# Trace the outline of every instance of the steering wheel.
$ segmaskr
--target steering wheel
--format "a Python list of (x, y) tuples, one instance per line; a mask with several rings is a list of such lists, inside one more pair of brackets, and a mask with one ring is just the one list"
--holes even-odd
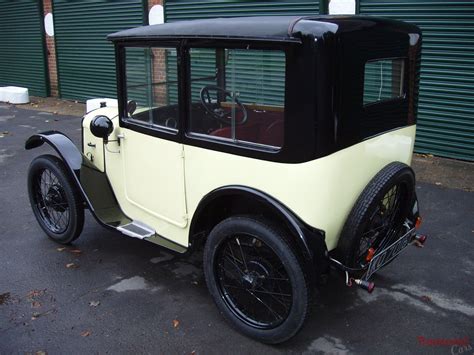
[(219, 99), (217, 101), (217, 108), (215, 104), (216, 103), (212, 103), (210, 93), (209, 95), (209, 90), (214, 90), (218, 92), (222, 92), (225, 96), (230, 98), (237, 104), (238, 108), (242, 113), (242, 116), (240, 120), (235, 122), (236, 125), (241, 125), (246, 123), (248, 117), (246, 108), (231, 92), (220, 87), (211, 85), (203, 87), (200, 92), (200, 97), (201, 103), (207, 112), (214, 118), (223, 123), (227, 125), (231, 125), (232, 121), (232, 108), (223, 108)]

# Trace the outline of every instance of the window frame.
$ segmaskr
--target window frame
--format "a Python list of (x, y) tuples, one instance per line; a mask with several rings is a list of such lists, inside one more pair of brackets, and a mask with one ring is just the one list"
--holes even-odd
[[(408, 70), (407, 72), (408, 64), (408, 58), (405, 56), (399, 56), (395, 57), (384, 57), (370, 58), (364, 62), (363, 71), (362, 94), (362, 106), (364, 109), (369, 107), (375, 105), (405, 100), (407, 97), (407, 90)], [(395, 60), (399, 60), (403, 61), (403, 80), (401, 90), (402, 88), (403, 95), (398, 96), (371, 102), (367, 103), (364, 103), (365, 88), (366, 66), (367, 64), (372, 62), (387, 61), (393, 61)]]
[[(182, 76), (180, 68), (181, 46), (181, 41), (176, 40), (174, 41), (133, 41), (119, 42), (116, 46), (116, 57), (117, 81), (119, 108), (119, 125), (124, 128), (159, 138), (170, 140), (178, 142), (181, 141), (181, 123), (185, 117), (183, 110), (181, 89), (182, 83)], [(172, 49), (176, 50), (177, 56), (177, 68), (178, 118), (177, 116), (178, 125), (176, 129), (168, 128), (164, 126), (143, 124), (136, 120), (129, 119), (126, 107), (126, 103), (128, 99), (127, 84), (126, 76), (127, 76), (126, 48), (153, 48)]]
[[(203, 145), (208, 146), (208, 144), (234, 147), (240, 149), (254, 150), (270, 154), (274, 154), (278, 153), (284, 149), (286, 142), (288, 91), (288, 46), (274, 43), (270, 44), (243, 42), (245, 43), (226, 40), (200, 40), (185, 45), (184, 50), (186, 57), (186, 83), (190, 83), (186, 87), (186, 114), (183, 135), (185, 144), (194, 142), (198, 145)], [(207, 134), (192, 132), (189, 129), (189, 123), (191, 118), (190, 109), (192, 103), (191, 82), (191, 65), (190, 50), (195, 48), (208, 49), (231, 49), (264, 50), (279, 52), (283, 53), (285, 58), (284, 89), (283, 126), (284, 124), (283, 142), (281, 147), (277, 147), (260, 143), (241, 140), (233, 140), (229, 138), (213, 136)]]
[[(171, 128), (166, 126), (150, 123), (146, 123), (129, 116), (127, 111), (127, 116), (123, 119), (130, 123), (150, 128), (151, 129), (161, 130), (168, 133), (173, 134), (177, 134), (179, 129), (179, 114), (180, 110), (179, 103), (179, 91), (178, 94), (178, 100), (177, 104), (178, 108), (177, 127), (175, 128)], [(159, 49), (166, 50), (170, 49), (175, 50), (177, 55), (178, 49), (173, 47), (167, 47), (159, 46), (161, 47), (153, 46), (148, 46), (145, 45), (141, 46), (125, 46), (125, 80), (126, 82), (128, 73), (127, 70), (127, 49), (130, 48), (153, 49)], [(126, 100), (128, 103), (128, 93), (129, 87), (125, 84), (125, 92)], [(163, 84), (165, 85), (174, 82), (167, 79), (165, 82), (158, 84)], [(178, 72), (179, 67), (178, 62), (178, 58), (176, 58), (176, 72)], [(153, 91), (147, 94), (151, 94), (154, 98), (155, 92)], [(176, 78), (176, 87), (178, 87), (178, 78)], [(152, 85), (156, 85), (153, 82)], [(153, 104), (155, 103), (153, 98)], [(151, 75), (153, 76), (153, 72)], [(146, 78), (147, 80), (150, 78)]]

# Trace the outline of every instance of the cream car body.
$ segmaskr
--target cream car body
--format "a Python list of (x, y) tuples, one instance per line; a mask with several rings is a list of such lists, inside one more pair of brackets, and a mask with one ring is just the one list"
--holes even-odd
[[(199, 202), (209, 193), (217, 188), (232, 185), (241, 185), (254, 188), (276, 198), (311, 226), (325, 231), (328, 250), (336, 248), (340, 231), (345, 220), (360, 193), (374, 175), (390, 162), (397, 161), (410, 165), (413, 149), (416, 129), (415, 125), (387, 132), (322, 158), (305, 163), (289, 164), (263, 161), (195, 147), (144, 135), (119, 127), (116, 108), (102, 108), (86, 115), (83, 121), (85, 156), (101, 171), (107, 166), (107, 175), (121, 207), (127, 216), (152, 227), (159, 234), (185, 247), (189, 244), (189, 227)], [(105, 149), (100, 139), (92, 135), (89, 129), (91, 120), (98, 115), (105, 115), (112, 119), (115, 128)], [(148, 241), (157, 240), (152, 237)]]

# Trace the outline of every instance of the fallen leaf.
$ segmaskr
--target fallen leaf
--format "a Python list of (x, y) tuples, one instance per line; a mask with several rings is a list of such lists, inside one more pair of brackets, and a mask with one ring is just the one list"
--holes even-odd
[(59, 113), (56, 111), (54, 111), (53, 114), (56, 115)]
[(91, 331), (87, 330), (80, 333), (82, 334), (79, 334), (83, 337), (89, 337), (87, 336), (91, 335)]
[(68, 251), (75, 254), (80, 254), (83, 252), (81, 250), (77, 249), (73, 249), (71, 250)]
[(63, 247), (59, 247), (61, 248), (57, 248), (56, 250), (61, 252), (65, 250), (67, 248)]
[(192, 281), (192, 284), (197, 285), (198, 285), (198, 282), (196, 281)]
[(38, 351), (34, 354), (37, 355), (46, 355), (48, 354), (44, 351)]
[(34, 308), (39, 308), (41, 307), (41, 303), (37, 301), (33, 301), (31, 304), (31, 307)]
[(179, 326), (180, 322), (179, 321), (175, 319), (174, 321), (173, 319), (173, 327), (176, 328)]
[(191, 353), (191, 355), (195, 355), (196, 353), (196, 351), (194, 349)]
[(90, 301), (89, 304), (89, 306), (94, 307), (98, 307), (96, 306), (100, 305), (100, 301)]
[(66, 263), (66, 268), (78, 268), (79, 266), (74, 263), (68, 263), (67, 265)]
[(443, 184), (440, 182), (435, 182), (435, 185), (439, 185), (438, 186)]
[(27, 297), (29, 299), (31, 299), (42, 296), (45, 292), (47, 290), (36, 290), (36, 289), (28, 292)]
[(0, 305), (7, 303), (11, 297), (10, 293), (8, 292), (6, 293), (0, 294)]
[(48, 121), (50, 120), (45, 120), (46, 123), (50, 122)]
[(431, 302), (431, 300), (432, 302), (431, 297), (424, 295), (420, 297), (422, 298), (421, 299), (424, 301)]
[(41, 313), (37, 312), (33, 312), (31, 319), (31, 320), (35, 320), (41, 316)]

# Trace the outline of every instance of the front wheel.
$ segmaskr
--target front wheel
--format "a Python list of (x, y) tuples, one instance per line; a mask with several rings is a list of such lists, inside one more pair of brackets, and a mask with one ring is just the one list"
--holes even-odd
[(50, 155), (43, 155), (34, 159), (30, 166), (28, 173), (28, 188), (30, 203), (36, 218), (40, 226), (49, 237), (55, 241), (62, 244), (67, 244), (76, 239), (80, 234), (82, 230), (84, 222), (84, 211), (82, 203), (82, 199), (76, 187), (71, 180), (62, 161), (57, 157)]
[(280, 343), (294, 336), (303, 324), (308, 312), (309, 290), (306, 276), (299, 260), (293, 249), (284, 238), (282, 232), (263, 221), (247, 217), (231, 217), (218, 224), (211, 232), (207, 240), (204, 253), (204, 272), (209, 290), (216, 304), (227, 320), (241, 332), (248, 336), (265, 343)]

